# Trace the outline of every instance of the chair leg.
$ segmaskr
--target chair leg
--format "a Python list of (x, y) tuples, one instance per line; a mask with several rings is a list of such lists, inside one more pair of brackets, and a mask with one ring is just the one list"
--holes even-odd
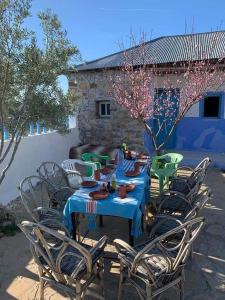
[(41, 277), (40, 280), (40, 300), (44, 300), (44, 281)]
[(81, 284), (78, 280), (76, 283), (76, 300), (82, 300), (81, 285)]
[(123, 285), (125, 279), (123, 275), (123, 266), (120, 266), (120, 276), (119, 283), (118, 296), (118, 300), (122, 300)]
[(43, 276), (43, 271), (41, 267), (38, 267), (39, 278), (40, 286), (40, 300), (44, 300), (44, 283), (45, 283), (44, 279), (41, 278), (42, 274)]
[(105, 299), (104, 290), (104, 283), (103, 279), (104, 267), (104, 259), (101, 259), (99, 263), (100, 264), (100, 268), (103, 268), (99, 271), (98, 275), (99, 285), (101, 289), (101, 293), (104, 300)]
[(191, 245), (190, 254), (190, 260), (194, 259), (193, 258), (193, 244)]
[(183, 279), (182, 279), (179, 284), (180, 290), (180, 300), (183, 300), (184, 298), (184, 286)]
[(152, 291), (151, 287), (147, 285), (146, 288), (146, 293), (147, 297), (146, 300), (152, 300)]

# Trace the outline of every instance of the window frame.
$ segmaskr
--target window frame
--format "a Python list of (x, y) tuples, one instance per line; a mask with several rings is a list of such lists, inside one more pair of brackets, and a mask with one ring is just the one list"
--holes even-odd
[[(199, 103), (200, 117), (203, 119), (209, 119), (213, 120), (224, 119), (224, 92), (208, 92), (204, 97)], [(210, 97), (218, 97), (219, 99), (219, 109), (218, 116), (216, 117), (204, 116), (204, 102), (205, 98), (209, 98)]]
[[(102, 101), (98, 101), (98, 114), (100, 118), (110, 118), (111, 116), (111, 104), (110, 100), (100, 100)], [(102, 114), (102, 105), (105, 105), (105, 110), (106, 114)], [(108, 104), (109, 106), (109, 114), (107, 114), (108, 109), (107, 106)]]

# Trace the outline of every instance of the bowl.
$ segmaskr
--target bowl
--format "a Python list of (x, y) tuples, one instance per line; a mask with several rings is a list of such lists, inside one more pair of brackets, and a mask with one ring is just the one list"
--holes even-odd
[(107, 198), (109, 194), (107, 191), (93, 191), (89, 193), (89, 195), (92, 199), (93, 200), (102, 200)]
[(112, 169), (107, 167), (100, 169), (100, 171), (103, 175), (107, 175), (111, 173)]
[[(126, 192), (131, 192), (133, 189), (134, 191), (134, 189), (136, 185), (133, 183), (129, 184), (126, 184), (121, 186), (125, 186), (126, 188)], [(119, 185), (117, 190), (120, 188), (121, 184), (120, 186)]]
[(98, 183), (95, 181), (84, 181), (81, 183), (82, 187), (89, 188), (95, 187)]
[(134, 190), (135, 186), (136, 185), (132, 183), (130, 184), (126, 184), (126, 191), (128, 192), (132, 192), (130, 191)]

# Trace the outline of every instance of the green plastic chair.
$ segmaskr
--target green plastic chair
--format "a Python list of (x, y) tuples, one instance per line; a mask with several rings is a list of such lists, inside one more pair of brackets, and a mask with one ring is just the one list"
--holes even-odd
[(169, 153), (159, 156), (155, 156), (152, 158), (151, 175), (152, 177), (152, 175), (156, 176), (159, 180), (159, 186), (160, 194), (162, 194), (163, 190), (163, 186), (168, 182), (170, 177), (172, 177), (176, 176), (177, 169), (179, 164), (182, 160), (183, 159), (183, 155), (176, 153)]
[(110, 159), (110, 157), (106, 155), (101, 155), (94, 153), (83, 153), (81, 157), (83, 161), (92, 162), (96, 163), (97, 169), (101, 169), (102, 164), (103, 165), (107, 165), (109, 163)]

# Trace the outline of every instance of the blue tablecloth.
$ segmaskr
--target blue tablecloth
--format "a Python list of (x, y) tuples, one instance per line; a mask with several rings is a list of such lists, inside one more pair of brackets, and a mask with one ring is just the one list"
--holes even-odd
[(72, 231), (71, 213), (75, 212), (84, 213), (90, 213), (90, 209), (93, 214), (100, 215), (106, 215), (122, 217), (128, 219), (132, 219), (132, 230), (131, 234), (135, 237), (138, 237), (142, 232), (141, 226), (142, 216), (146, 202), (150, 201), (149, 200), (149, 176), (147, 172), (147, 168), (142, 168), (141, 172), (138, 176), (134, 177), (128, 177), (123, 174), (125, 170), (133, 168), (133, 162), (128, 162), (124, 161), (122, 165), (117, 169), (116, 174), (116, 180), (117, 184), (131, 183), (135, 183), (136, 186), (134, 190), (128, 193), (126, 198), (122, 199), (118, 196), (118, 192), (111, 193), (106, 199), (97, 201), (90, 200), (89, 195), (90, 191), (98, 190), (100, 183), (96, 187), (92, 188), (81, 188), (72, 195), (68, 200), (65, 206), (63, 214), (64, 214), (64, 223), (69, 230)]

